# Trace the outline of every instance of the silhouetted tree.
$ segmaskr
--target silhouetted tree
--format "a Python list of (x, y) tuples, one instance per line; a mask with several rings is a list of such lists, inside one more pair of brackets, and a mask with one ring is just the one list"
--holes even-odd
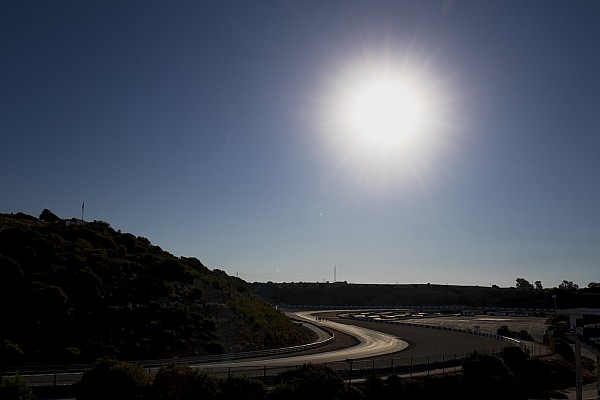
[(530, 282), (523, 278), (517, 278), (516, 281), (516, 288), (521, 289), (528, 290), (533, 289), (533, 285)]
[(60, 218), (48, 209), (44, 209), (39, 216), (40, 221), (51, 222), (56, 222), (61, 220)]
[(579, 286), (571, 281), (563, 280), (563, 282), (559, 285), (559, 289), (561, 289), (571, 291), (577, 291), (579, 287)]
[(589, 283), (588, 284), (588, 288), (600, 288), (600, 282), (591, 282)]

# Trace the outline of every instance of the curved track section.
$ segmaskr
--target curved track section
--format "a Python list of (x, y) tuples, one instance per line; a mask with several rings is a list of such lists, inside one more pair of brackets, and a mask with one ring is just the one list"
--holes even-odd
[(265, 366), (279, 366), (300, 365), (308, 363), (326, 363), (350, 359), (371, 358), (404, 350), (408, 347), (408, 343), (392, 335), (358, 326), (343, 324), (331, 321), (316, 321), (312, 314), (316, 314), (323, 311), (306, 311), (300, 312), (290, 313), (295, 319), (309, 321), (312, 323), (333, 329), (355, 337), (359, 340), (359, 344), (349, 348), (307, 355), (300, 355), (271, 359), (252, 360), (229, 362), (224, 362), (205, 364), (196, 365), (203, 368), (220, 367), (242, 367)]

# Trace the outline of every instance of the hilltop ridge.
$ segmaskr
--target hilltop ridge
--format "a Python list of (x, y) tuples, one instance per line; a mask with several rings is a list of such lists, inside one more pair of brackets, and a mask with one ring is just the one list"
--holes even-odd
[(143, 237), (114, 230), (107, 222), (99, 221), (64, 220), (45, 209), (39, 218), (24, 214), (0, 214), (0, 298), (3, 308), (0, 336), (0, 364), (15, 365), (26, 363), (62, 363), (87, 362), (99, 357), (108, 356), (129, 360), (226, 353), (296, 345), (310, 341), (310, 335), (253, 293), (246, 282), (217, 269), (211, 270), (195, 258), (177, 257), (163, 250)]
[(594, 283), (587, 288), (579, 289), (558, 287), (554, 288), (536, 289), (532, 287), (524, 288), (513, 287), (509, 288), (491, 287), (424, 284), (357, 284), (344, 282), (326, 283), (305, 282), (295, 283), (254, 282), (251, 287), (260, 296), (271, 303), (280, 305), (321, 307), (326, 306), (365, 306), (369, 307), (392, 306), (396, 307), (409, 306), (452, 306), (458, 309), (468, 307), (550, 309), (554, 308), (554, 294), (559, 302), (559, 308), (572, 308), (579, 307), (600, 308), (600, 286)]

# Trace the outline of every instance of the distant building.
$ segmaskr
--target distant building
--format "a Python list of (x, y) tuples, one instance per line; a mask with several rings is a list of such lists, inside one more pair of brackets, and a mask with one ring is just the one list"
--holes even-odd
[(71, 219), (64, 220), (65, 227), (66, 226), (75, 226), (86, 225), (87, 223), (86, 221), (79, 219), (75, 218), (71, 218)]

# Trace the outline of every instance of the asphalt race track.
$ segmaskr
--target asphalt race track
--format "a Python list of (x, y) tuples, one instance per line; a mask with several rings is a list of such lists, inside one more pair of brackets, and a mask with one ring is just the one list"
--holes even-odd
[[(350, 324), (370, 329), (375, 329), (388, 334), (393, 335), (405, 341), (409, 344), (408, 348), (399, 353), (394, 354), (394, 356), (403, 357), (422, 357), (442, 355), (451, 355), (455, 354), (462, 355), (476, 351), (484, 351), (509, 346), (509, 344), (492, 338), (465, 333), (445, 331), (436, 329), (406, 326), (373, 322), (343, 320), (339, 318), (338, 322), (345, 324)], [(393, 355), (387, 354), (388, 359)]]
[[(198, 365), (202, 368), (223, 367), (230, 367), (235, 368), (257, 366), (281, 366), (300, 365), (308, 363), (319, 364), (343, 361), (347, 359), (372, 358), (378, 357), (400, 352), (407, 348), (409, 344), (395, 336), (386, 333), (376, 329), (377, 327), (371, 328), (354, 326), (356, 324), (345, 324), (333, 321), (321, 321), (316, 324), (337, 330), (349, 335), (356, 337), (360, 343), (355, 346), (333, 351), (327, 351), (304, 355), (292, 355), (284, 357), (269, 359), (223, 362)], [(295, 312), (296, 319), (303, 319), (315, 323), (315, 317), (309, 316), (315, 312)]]
[[(224, 361), (198, 364), (194, 366), (218, 375), (230, 374), (232, 370), (237, 373), (248, 373), (248, 375), (266, 374), (267, 368), (272, 372), (277, 369), (309, 363), (317, 364), (334, 363), (344, 363), (348, 360), (371, 359), (412, 359), (425, 359), (460, 357), (472, 352), (497, 350), (510, 344), (493, 338), (465, 333), (446, 331), (437, 329), (341, 319), (336, 316), (337, 312), (330, 310), (326, 312), (312, 311), (295, 312), (297, 319), (305, 319), (312, 323), (330, 328), (358, 338), (359, 344), (351, 347), (328, 351), (326, 346), (322, 352), (295, 353), (291, 355), (268, 359)], [(45, 385), (52, 384), (53, 373), (24, 376), (31, 384)], [(57, 373), (57, 384), (67, 384), (79, 380), (81, 373)], [(158, 368), (152, 368), (151, 373), (157, 372)]]

